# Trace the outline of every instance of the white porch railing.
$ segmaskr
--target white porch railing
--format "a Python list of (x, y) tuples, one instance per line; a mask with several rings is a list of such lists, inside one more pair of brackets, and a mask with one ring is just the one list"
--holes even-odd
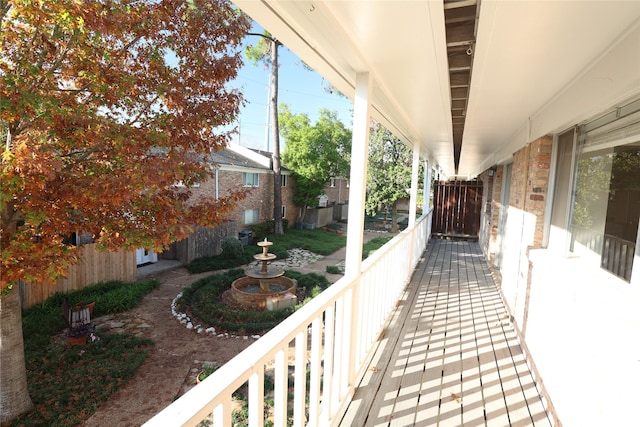
[[(365, 364), (386, 320), (409, 280), (426, 246), (430, 232), (431, 211), (418, 220), (413, 228), (405, 230), (363, 262), (361, 274), (354, 279), (342, 278), (203, 381), (144, 424), (145, 427), (194, 426), (204, 419), (212, 420), (214, 426), (232, 426), (233, 393), (246, 385), (250, 426), (262, 427), (265, 421), (265, 393), (273, 394), (273, 406), (268, 410), (275, 426), (286, 426), (288, 417), (292, 416), (294, 426), (325, 426), (337, 423), (351, 400), (355, 386), (366, 368)], [(265, 372), (271, 371), (274, 387), (265, 391)], [(289, 394), (290, 377), (294, 394)]]

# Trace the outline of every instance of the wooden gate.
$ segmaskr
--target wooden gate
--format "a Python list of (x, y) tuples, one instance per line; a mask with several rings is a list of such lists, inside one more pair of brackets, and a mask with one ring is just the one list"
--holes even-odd
[(432, 228), (432, 237), (449, 237), (456, 238), (477, 239), (479, 232), (483, 185), (481, 181), (440, 181), (434, 185), (434, 210)]

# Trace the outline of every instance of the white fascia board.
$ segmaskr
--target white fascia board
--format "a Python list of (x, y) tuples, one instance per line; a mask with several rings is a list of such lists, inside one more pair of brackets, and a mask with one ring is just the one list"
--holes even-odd
[(228, 149), (249, 159), (264, 166), (265, 168), (270, 169), (271, 167), (271, 159), (248, 148), (238, 144), (234, 143), (229, 143), (227, 147)]

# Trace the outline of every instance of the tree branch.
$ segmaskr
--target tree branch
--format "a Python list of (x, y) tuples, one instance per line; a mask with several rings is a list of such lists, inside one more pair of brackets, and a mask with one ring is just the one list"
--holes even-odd
[(0, 22), (2, 22), (8, 13), (12, 6), (10, 2), (7, 0), (0, 0)]
[(281, 45), (281, 42), (273, 36), (260, 33), (253, 33), (249, 32), (251, 33), (247, 33), (247, 35), (254, 36), (258, 36), (273, 42), (279, 45)]
[(140, 118), (142, 114), (150, 110), (151, 107), (160, 96), (159, 94), (155, 94), (157, 95), (147, 103), (146, 107), (140, 110), (138, 114), (129, 121), (128, 124), (130, 126), (137, 122)]

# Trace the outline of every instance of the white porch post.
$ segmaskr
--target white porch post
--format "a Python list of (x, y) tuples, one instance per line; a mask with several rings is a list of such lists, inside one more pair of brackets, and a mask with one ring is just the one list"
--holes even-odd
[(424, 165), (424, 174), (423, 197), (423, 214), (427, 212), (430, 207), (430, 200), (432, 173), (432, 169), (430, 165), (428, 160), (425, 160)]
[(348, 223), (345, 268), (345, 277), (351, 279), (359, 275), (361, 271), (364, 219), (366, 188), (366, 177), (368, 157), (369, 133), (369, 116), (371, 81), (369, 73), (358, 73), (356, 77), (352, 140), (348, 218)]
[(640, 253), (638, 249), (640, 246), (640, 230), (638, 230), (637, 235), (636, 245), (636, 249), (632, 265), (632, 272), (630, 280), (630, 283), (635, 286), (640, 285)]
[(360, 293), (362, 269), (362, 253), (366, 189), (366, 178), (368, 158), (369, 134), (369, 120), (370, 97), (372, 85), (370, 74), (361, 72), (356, 75), (356, 85), (355, 90), (350, 177), (350, 195), (349, 199), (347, 239), (345, 262), (345, 280), (353, 280), (349, 316), (349, 324), (345, 331), (344, 337), (348, 340), (343, 348), (348, 348), (346, 367), (349, 401), (355, 392), (357, 362), (359, 346), (357, 338), (362, 327), (360, 323)]
[(420, 151), (418, 146), (414, 142), (413, 152), (412, 171), (411, 178), (410, 199), (408, 227), (410, 228), (414, 226), (416, 221), (417, 203), (417, 196), (419, 168), (419, 163)]

